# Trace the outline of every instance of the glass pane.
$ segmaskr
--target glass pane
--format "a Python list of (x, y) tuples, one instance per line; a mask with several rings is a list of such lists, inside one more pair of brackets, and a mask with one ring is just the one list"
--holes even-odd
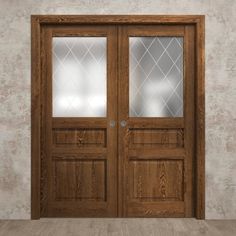
[(183, 117), (183, 37), (129, 37), (129, 44), (130, 52), (129, 60), (130, 64), (129, 71), (129, 117)]
[(53, 117), (105, 117), (106, 115), (106, 70), (106, 37), (54, 37), (53, 40)]

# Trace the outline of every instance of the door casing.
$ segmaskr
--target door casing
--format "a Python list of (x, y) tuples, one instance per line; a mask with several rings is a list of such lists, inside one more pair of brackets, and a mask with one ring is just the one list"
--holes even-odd
[(33, 15), (31, 18), (31, 54), (32, 67), (31, 70), (31, 219), (40, 219), (40, 180), (41, 140), (41, 136), (40, 132), (41, 126), (42, 113), (41, 109), (42, 97), (41, 85), (42, 81), (41, 77), (42, 71), (41, 62), (41, 39), (40, 41), (43, 26), (52, 24), (61, 25), (71, 25), (75, 24), (80, 25), (109, 25), (113, 24), (120, 25), (131, 25), (135, 24), (144, 25), (194, 25), (196, 40), (196, 65), (195, 98), (195, 111), (196, 117), (195, 128), (196, 132), (195, 137), (195, 185), (195, 215), (197, 219), (205, 219), (205, 88), (204, 81), (205, 63), (204, 42), (205, 38), (204, 34), (205, 30), (205, 17), (202, 15), (172, 16), (174, 15), (134, 15), (130, 16), (124, 15), (69, 15)]

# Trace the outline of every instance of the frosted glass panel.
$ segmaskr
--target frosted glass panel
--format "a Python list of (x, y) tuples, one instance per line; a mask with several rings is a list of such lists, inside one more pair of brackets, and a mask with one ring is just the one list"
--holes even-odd
[(106, 86), (106, 72), (107, 68), (106, 55), (106, 37), (54, 37), (53, 40), (53, 117), (106, 117)]
[(130, 61), (129, 70), (129, 117), (183, 117), (183, 37), (129, 37), (129, 63)]

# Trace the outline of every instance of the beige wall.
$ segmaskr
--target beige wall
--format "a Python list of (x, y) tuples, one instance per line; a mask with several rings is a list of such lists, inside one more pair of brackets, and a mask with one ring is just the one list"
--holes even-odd
[(30, 217), (30, 14), (37, 14), (206, 14), (206, 19), (206, 218), (236, 218), (236, 0), (121, 0), (17, 0), (0, 0), (0, 218), (20, 218), (24, 219)]

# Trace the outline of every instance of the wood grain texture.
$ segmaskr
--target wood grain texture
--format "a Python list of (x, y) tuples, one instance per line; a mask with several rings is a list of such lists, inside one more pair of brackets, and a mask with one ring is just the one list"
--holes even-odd
[(179, 148), (184, 146), (184, 136), (182, 128), (178, 130), (174, 129), (130, 129), (130, 147), (141, 147), (146, 148), (150, 147), (167, 148)]
[(185, 120), (184, 137), (185, 137), (184, 142), (185, 151), (186, 151), (184, 167), (185, 171), (184, 181), (185, 191), (185, 214), (188, 218), (194, 215), (194, 192), (195, 194), (194, 187), (194, 182), (195, 178), (194, 169), (196, 168), (195, 163), (195, 128), (194, 130), (195, 124), (195, 98), (194, 94), (195, 86), (195, 73), (196, 75), (195, 66), (195, 39), (194, 26), (185, 26), (184, 49), (184, 65), (185, 63), (184, 70), (184, 116)]
[[(190, 26), (180, 27), (174, 26), (173, 35), (184, 35), (185, 40), (184, 59), (185, 57), (184, 88), (184, 114), (183, 118), (129, 118), (129, 111), (129, 36), (143, 36), (158, 35), (163, 36), (170, 30), (171, 26), (149, 26), (139, 27), (125, 26), (121, 28), (119, 41), (121, 39), (120, 52), (120, 80), (119, 89), (122, 93), (119, 102), (123, 106), (119, 108), (119, 120), (126, 120), (128, 124), (124, 127), (120, 126), (119, 131), (121, 136), (119, 145), (121, 156), (120, 160), (122, 168), (120, 174), (123, 174), (122, 183), (123, 199), (121, 211), (121, 215), (130, 217), (134, 216), (157, 217), (194, 217), (193, 202), (193, 179), (194, 177), (192, 173), (194, 145), (194, 73), (194, 61), (191, 59), (195, 57), (194, 40), (194, 36), (191, 31), (195, 26)], [(181, 129), (181, 138), (178, 138), (179, 133), (173, 127)], [(175, 194), (167, 194), (168, 189), (175, 190)], [(175, 165), (176, 169), (171, 168)], [(191, 33), (191, 37), (187, 36)], [(164, 205), (161, 204), (164, 200)]]
[(53, 146), (58, 147), (77, 147), (81, 148), (94, 147), (106, 147), (106, 129), (68, 129), (62, 128), (64, 129), (53, 129)]
[(107, 126), (107, 119), (105, 118), (70, 118), (66, 117), (66, 118), (53, 117), (52, 120), (52, 127), (55, 128), (106, 128)]
[(150, 31), (148, 28), (148, 27), (140, 25), (135, 25), (135, 28), (133, 25), (129, 26), (126, 26), (129, 38), (130, 37), (134, 36), (137, 37), (147, 35), (150, 37), (160, 36), (164, 36), (168, 37), (169, 36), (174, 36), (172, 35), (179, 37), (184, 36), (184, 26), (179, 24), (177, 25), (169, 25), (167, 28), (165, 24), (161, 25), (161, 24), (155, 26), (155, 31)]
[[(124, 36), (126, 31), (124, 27), (119, 26), (118, 29), (118, 79), (119, 77), (118, 84), (118, 104), (123, 104), (120, 106), (118, 106), (118, 122), (124, 120), (128, 122), (128, 94), (129, 90), (128, 83), (128, 73), (129, 69), (128, 56), (127, 52), (128, 50), (128, 42), (127, 44), (128, 38)], [(127, 162), (126, 157), (129, 143), (128, 130), (128, 124), (127, 127), (121, 128), (119, 125), (118, 134), (118, 146), (119, 144), (118, 151), (118, 177), (119, 175), (118, 182), (118, 216), (121, 217), (125, 215), (124, 213), (126, 210), (126, 203), (127, 193), (126, 189), (127, 187), (125, 177), (127, 169)]]
[(31, 21), (31, 56), (32, 60), (31, 67), (31, 138), (31, 155), (32, 157), (31, 166), (31, 215), (32, 219), (38, 219), (40, 216), (40, 169), (41, 147), (40, 143), (41, 137), (40, 131), (41, 127), (41, 92), (40, 87), (41, 81), (40, 74), (41, 76), (40, 65), (40, 55), (41, 57), (40, 48), (40, 25), (38, 19), (32, 16)]
[(76, 33), (82, 36), (87, 32), (92, 36), (100, 36), (104, 34), (107, 38), (107, 56), (108, 60), (107, 67), (107, 89), (108, 93), (107, 102), (107, 118), (68, 118), (64, 117), (56, 118), (52, 118), (52, 39), (55, 30), (58, 35), (65, 35), (67, 32), (64, 27), (48, 26), (43, 28), (44, 34), (42, 34), (43, 65), (42, 74), (44, 96), (42, 103), (42, 107), (44, 111), (43, 126), (44, 130), (42, 140), (43, 146), (45, 150), (44, 160), (46, 172), (41, 166), (41, 174), (43, 174), (41, 181), (41, 193), (46, 197), (41, 198), (41, 216), (48, 217), (59, 216), (57, 217), (102, 216), (116, 216), (117, 208), (116, 166), (117, 158), (117, 138), (116, 127), (109, 126), (110, 120), (117, 120), (116, 114), (117, 110), (116, 105), (116, 74), (116, 60), (111, 60), (116, 58), (116, 29), (113, 27), (92, 27), (92, 26), (74, 29)]
[(132, 128), (183, 128), (184, 126), (184, 119), (180, 117), (172, 118), (167, 118), (169, 117), (163, 118), (158, 118), (160, 119), (152, 118), (134, 117), (130, 117), (128, 121), (127, 120), (128, 125)]
[(137, 199), (148, 202), (175, 200), (176, 201), (183, 201), (183, 175), (184, 171), (183, 160), (150, 160), (146, 160), (136, 160), (130, 161), (129, 166), (130, 182), (130, 196), (133, 200)]
[(172, 24), (193, 24), (198, 23), (201, 19), (202, 15), (34, 15), (33, 17), (38, 20), (42, 24), (117, 24)]
[(52, 42), (52, 30), (48, 27), (42, 27), (41, 44), (41, 52), (42, 56), (41, 69), (42, 72), (41, 77), (41, 81), (42, 100), (41, 104), (42, 108), (42, 135), (41, 139), (42, 149), (43, 154), (41, 157), (41, 163), (44, 165), (41, 165), (41, 190), (42, 194), (41, 201), (40, 206), (41, 204), (41, 216), (47, 216), (50, 211), (50, 202), (52, 198), (53, 192), (52, 193), (53, 187), (53, 177), (54, 177), (52, 172), (53, 168), (53, 164), (51, 159), (52, 153), (51, 147), (52, 145), (52, 137), (51, 133), (52, 129), (52, 95), (52, 52), (51, 48)]
[(128, 151), (129, 160), (130, 159), (171, 159), (179, 159), (177, 158), (183, 159), (186, 154), (186, 152), (184, 148), (175, 148), (171, 149), (167, 148), (131, 148)]
[[(127, 209), (127, 214), (131, 217), (136, 217), (155, 218), (170, 218), (170, 214), (172, 218), (181, 217), (181, 218), (185, 217), (184, 208), (184, 202), (182, 201), (177, 201), (169, 200), (171, 201), (165, 200), (167, 201), (156, 201), (144, 202), (140, 201), (136, 202), (137, 201), (132, 201), (129, 205)], [(149, 208), (147, 208), (147, 204), (149, 204)]]
[(46, 78), (47, 71), (45, 70), (47, 66), (47, 61), (46, 54), (45, 52), (47, 47), (47, 43), (42, 43), (48, 32), (45, 28), (41, 28), (41, 35), (40, 39), (41, 45), (40, 51), (41, 55), (41, 62), (40, 66), (41, 70), (41, 80), (40, 86), (41, 96), (41, 104), (40, 102), (41, 110), (41, 134), (40, 141), (41, 149), (40, 168), (41, 172), (40, 173), (40, 216), (48, 214), (47, 213), (47, 207), (46, 207), (48, 199), (48, 175), (47, 154), (47, 141), (45, 137), (47, 137), (47, 132), (46, 119), (47, 121), (46, 112), (46, 107), (42, 105), (46, 103), (47, 92), (46, 94), (46, 88), (47, 80), (42, 78)]
[(196, 173), (197, 177), (196, 186), (196, 193), (197, 197), (196, 202), (196, 217), (199, 219), (205, 219), (205, 16), (201, 16), (197, 24), (196, 33), (197, 31), (196, 41), (197, 65), (196, 94), (196, 136), (196, 161), (197, 159), (196, 166), (197, 164)]
[(59, 157), (54, 163), (55, 179), (55, 199), (57, 200), (84, 201), (82, 200), (99, 201), (106, 201), (106, 181), (105, 177), (106, 169), (106, 164), (105, 160), (91, 160), (86, 159), (82, 160), (72, 160), (68, 161), (67, 159), (62, 160), (61, 161)]
[[(195, 144), (196, 174), (194, 183), (196, 187), (195, 212), (197, 218), (204, 218), (205, 210), (205, 165), (204, 161), (205, 155), (205, 133), (204, 82), (204, 16), (148, 16), (144, 15), (134, 16), (107, 16), (65, 16), (61, 15), (41, 16), (32, 16), (32, 117), (32, 207), (32, 219), (40, 218), (40, 207), (43, 212), (45, 207), (40, 206), (39, 200), (47, 201), (47, 196), (42, 194), (47, 188), (51, 189), (53, 182), (53, 176), (47, 176), (53, 167), (54, 160), (45, 167), (45, 155), (51, 156), (55, 154), (62, 157), (66, 153), (72, 156), (70, 161), (96, 157), (100, 160), (104, 159), (104, 155), (116, 157), (117, 153), (117, 145), (116, 138), (119, 138), (118, 163), (114, 160), (113, 167), (108, 170), (109, 179), (116, 179), (118, 173), (118, 193), (114, 191), (109, 193), (107, 198), (118, 199), (118, 215), (123, 217), (127, 209), (124, 203), (126, 197), (125, 193), (127, 186), (124, 182), (124, 177), (127, 170), (129, 161), (140, 159), (147, 160), (160, 158), (164, 160), (168, 158), (172, 160), (181, 159), (190, 152), (174, 148), (173, 152), (162, 152), (149, 149), (130, 149), (129, 146), (132, 129), (184, 129), (187, 122), (183, 119), (176, 119), (128, 118), (128, 82), (120, 78), (128, 78), (128, 56), (124, 52), (128, 50), (127, 45), (127, 40), (124, 36), (126, 24), (138, 25), (139, 33), (143, 30), (146, 35), (151, 31), (140, 25), (152, 25), (158, 30), (151, 35), (155, 35), (163, 30), (163, 35), (171, 35), (171, 30), (166, 26), (170, 24), (176, 35), (185, 35), (184, 29), (188, 25), (195, 28), (196, 38), (195, 52), (196, 65), (194, 69), (196, 72), (194, 93), (196, 94), (195, 107), (196, 118), (195, 125)], [(51, 71), (45, 68), (51, 68), (50, 59), (50, 54), (45, 54), (51, 43), (49, 39), (44, 46), (42, 44), (45, 35), (55, 36), (64, 35), (93, 35), (93, 31), (98, 35), (106, 35), (107, 28), (112, 32), (109, 37), (108, 43), (111, 47), (108, 55), (113, 58), (112, 63), (108, 65), (108, 75), (114, 79), (108, 83), (109, 115), (109, 119), (63, 118), (50, 118), (51, 105), (48, 101), (47, 110), (43, 108), (46, 87), (51, 92), (51, 85), (46, 85), (41, 75), (51, 77)], [(77, 147), (72, 148), (60, 147), (50, 149), (49, 147), (53, 140), (49, 134), (55, 129), (107, 129), (107, 148), (94, 148), (94, 150), (86, 149), (82, 151)], [(87, 212), (90, 216), (106, 216), (106, 206), (99, 203), (99, 209), (93, 204), (89, 210), (80, 205), (73, 209), (67, 203), (62, 211), (58, 210), (59, 205), (52, 203), (55, 213), (49, 216), (63, 216), (63, 211), (67, 212), (67, 216), (77, 216), (76, 211), (85, 212), (80, 216), (86, 216)], [(135, 137), (136, 142), (155, 143), (159, 140), (158, 136), (152, 134), (142, 133)], [(127, 126), (117, 132), (108, 126), (111, 119), (118, 123), (122, 120), (127, 120)], [(149, 216), (162, 215), (169, 216), (160, 204), (161, 211), (152, 210)], [(183, 205), (179, 204), (173, 212), (177, 217), (186, 215), (182, 210)], [(161, 140), (162, 144), (172, 143), (174, 137), (165, 134)], [(148, 216), (144, 206), (136, 206), (137, 210), (129, 213), (134, 216), (139, 211)], [(109, 202), (111, 208), (114, 214), (117, 205)], [(49, 187), (45, 182), (45, 177), (51, 179)], [(42, 181), (42, 188), (40, 194), (40, 181)], [(183, 137), (190, 137), (185, 132)], [(76, 28), (80, 24), (81, 31)], [(190, 166), (184, 166), (190, 171)], [(119, 84), (117, 94), (117, 80)], [(119, 72), (119, 81), (116, 79)], [(129, 158), (124, 158), (127, 153)], [(40, 169), (44, 169), (41, 173), (40, 177)], [(135, 29), (130, 26), (134, 33)], [(117, 184), (113, 182), (114, 188)], [(47, 113), (48, 118), (44, 118)], [(65, 155), (64, 159), (69, 158)], [(46, 210), (43, 214), (47, 214)]]

